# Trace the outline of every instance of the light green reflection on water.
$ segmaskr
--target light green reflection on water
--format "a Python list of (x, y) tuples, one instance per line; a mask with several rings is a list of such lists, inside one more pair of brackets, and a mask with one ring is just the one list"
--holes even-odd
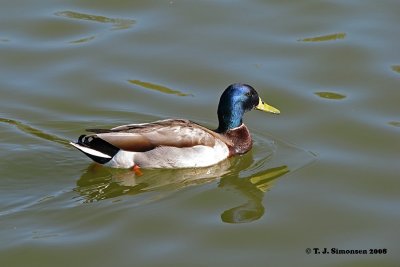
[(315, 96), (316, 95), (322, 98), (334, 100), (340, 100), (346, 98), (346, 96), (338, 93), (330, 92), (315, 92)]
[(112, 24), (114, 30), (128, 29), (129, 28), (133, 26), (136, 22), (136, 21), (131, 19), (109, 18), (104, 16), (94, 15), (83, 13), (76, 12), (72, 11), (62, 11), (60, 12), (56, 12), (55, 15), (62, 17), (73, 19), (91, 21), (103, 23)]
[(75, 44), (86, 43), (96, 38), (96, 36), (90, 36), (88, 37), (83, 38), (73, 41), (72, 41), (69, 43)]
[(278, 166), (280, 167), (270, 168), (248, 177), (240, 178), (234, 175), (221, 179), (220, 184), (220, 188), (228, 187), (233, 191), (244, 197), (245, 203), (233, 208), (224, 211), (221, 215), (222, 222), (231, 223), (245, 223), (254, 221), (262, 217), (265, 211), (265, 208), (263, 204), (263, 199), (266, 192), (272, 187), (274, 182), (280, 177), (289, 172), (288, 166)]
[(400, 121), (392, 121), (388, 123), (389, 125), (397, 127), (400, 127)]
[(306, 38), (300, 39), (299, 40), (299, 41), (304, 42), (319, 42), (332, 41), (336, 40), (343, 39), (346, 37), (346, 33), (336, 33), (332, 34), (324, 35), (319, 36)]
[(137, 85), (144, 88), (157, 91), (163, 93), (167, 94), (171, 94), (179, 96), (191, 96), (193, 95), (187, 94), (177, 90), (171, 89), (165, 86), (152, 83), (148, 82), (144, 82), (139, 80), (128, 80), (128, 82), (132, 84)]
[(399, 73), (400, 73), (400, 65), (394, 65), (390, 67), (392, 68), (391, 69), (396, 72)]

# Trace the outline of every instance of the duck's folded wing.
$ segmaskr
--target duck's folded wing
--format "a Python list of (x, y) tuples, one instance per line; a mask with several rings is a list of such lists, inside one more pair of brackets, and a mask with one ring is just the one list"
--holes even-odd
[(110, 130), (98, 129), (89, 130), (97, 133), (95, 135), (118, 148), (128, 151), (142, 152), (150, 150), (160, 146), (187, 147), (192, 147), (197, 145), (214, 146), (218, 134), (193, 122), (185, 120), (164, 120), (151, 123), (126, 125), (117, 127)]

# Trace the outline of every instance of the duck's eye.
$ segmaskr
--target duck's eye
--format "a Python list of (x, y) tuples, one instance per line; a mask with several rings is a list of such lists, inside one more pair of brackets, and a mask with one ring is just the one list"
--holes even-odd
[(246, 92), (245, 95), (249, 97), (252, 95), (251, 92)]

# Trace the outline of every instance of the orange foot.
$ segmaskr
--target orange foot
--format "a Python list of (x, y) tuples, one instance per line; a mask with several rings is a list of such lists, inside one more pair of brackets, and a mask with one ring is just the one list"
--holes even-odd
[(144, 175), (143, 174), (143, 173), (140, 169), (139, 165), (135, 165), (132, 167), (132, 171), (134, 171), (135, 175), (140, 176)]

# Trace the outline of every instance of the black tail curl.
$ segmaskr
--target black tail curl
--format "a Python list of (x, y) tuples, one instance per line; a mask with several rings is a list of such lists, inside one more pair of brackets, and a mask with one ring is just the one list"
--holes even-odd
[(94, 135), (81, 135), (78, 139), (78, 144), (82, 146), (87, 147), (100, 152), (109, 156), (111, 158), (107, 158), (101, 157), (87, 153), (83, 152), (85, 154), (90, 158), (96, 162), (101, 163), (99, 164), (104, 164), (111, 160), (119, 151), (120, 149), (100, 138)]

